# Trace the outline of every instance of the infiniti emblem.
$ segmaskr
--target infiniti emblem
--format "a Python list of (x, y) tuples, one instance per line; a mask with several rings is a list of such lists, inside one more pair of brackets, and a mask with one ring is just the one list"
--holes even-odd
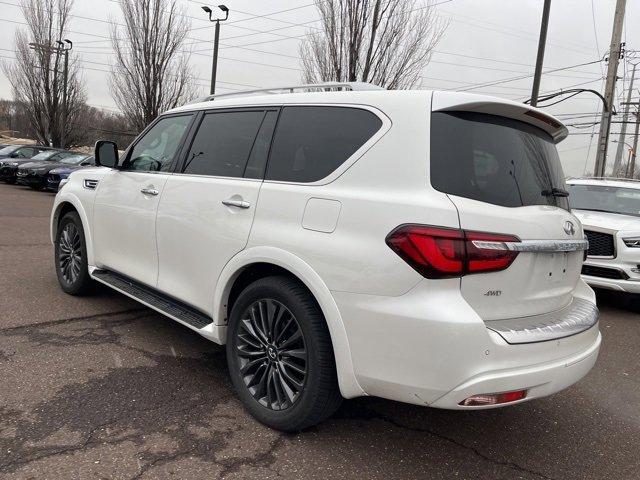
[(277, 354), (274, 348), (270, 346), (269, 345), (267, 352), (270, 359), (274, 360), (277, 358)]
[(567, 235), (572, 235), (572, 237), (575, 233), (575, 228), (574, 224), (570, 221), (566, 221), (564, 224), (564, 230)]

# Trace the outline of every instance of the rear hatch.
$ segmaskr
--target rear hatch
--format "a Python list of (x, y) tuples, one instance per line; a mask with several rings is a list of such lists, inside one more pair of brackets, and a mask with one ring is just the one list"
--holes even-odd
[(470, 232), (483, 232), (513, 237), (513, 243), (520, 243), (522, 249), (506, 269), (489, 273), (469, 274), (461, 278), (462, 295), (484, 320), (492, 320), (539, 315), (561, 309), (571, 303), (581, 270), (584, 251), (569, 248), (572, 241), (582, 241), (583, 233), (579, 223), (569, 210), (564, 177), (555, 144), (566, 136), (566, 128), (554, 119), (525, 105), (483, 97), (434, 92), (431, 123), (431, 184), (437, 190), (446, 193), (457, 208), (461, 229)]

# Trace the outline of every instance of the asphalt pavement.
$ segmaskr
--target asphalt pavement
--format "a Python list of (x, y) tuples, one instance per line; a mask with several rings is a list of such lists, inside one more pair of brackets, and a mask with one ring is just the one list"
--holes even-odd
[(372, 397), (346, 401), (329, 421), (296, 435), (277, 433), (253, 421), (234, 396), (227, 374), (224, 348), (208, 342), (184, 327), (105, 288), (86, 298), (66, 296), (57, 286), (47, 225), (54, 195), (0, 183), (0, 479), (167, 479), (270, 478), (447, 479), (640, 479), (640, 299), (598, 291), (603, 344), (597, 365), (582, 381), (557, 395), (508, 408), (475, 412), (454, 412), (411, 406)]

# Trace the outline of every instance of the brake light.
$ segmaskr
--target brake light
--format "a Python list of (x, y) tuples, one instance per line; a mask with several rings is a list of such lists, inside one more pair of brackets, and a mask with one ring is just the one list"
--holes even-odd
[[(519, 242), (518, 238), (511, 235), (496, 234), (411, 224), (401, 226), (392, 231), (386, 238), (387, 245), (420, 274), (427, 278), (434, 279), (460, 277), (468, 274), (494, 272), (508, 268), (519, 253), (505, 248), (503, 242)], [(490, 245), (495, 248), (486, 248)]]

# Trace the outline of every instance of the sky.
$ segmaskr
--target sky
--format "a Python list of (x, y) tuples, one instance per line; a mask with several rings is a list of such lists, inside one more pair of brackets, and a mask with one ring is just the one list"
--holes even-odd
[[(429, 63), (423, 70), (422, 89), (457, 90), (494, 82), (501, 83), (472, 89), (476, 92), (522, 101), (530, 97), (532, 78), (511, 79), (533, 74), (536, 56), (543, 0), (431, 0), (441, 20), (448, 22), (448, 26)], [(230, 11), (229, 20), (221, 24), (221, 31), (218, 73), (218, 92), (301, 83), (301, 65), (298, 48), (308, 30), (318, 26), (318, 13), (312, 0), (224, 0)], [(544, 70), (574, 66), (573, 68), (542, 75), (541, 93), (578, 86), (604, 91), (605, 62), (576, 66), (603, 58), (609, 47), (616, 0), (552, 0)], [(89, 105), (105, 109), (117, 109), (110, 95), (107, 79), (113, 55), (109, 39), (109, 21), (122, 22), (117, 0), (75, 0), (68, 36), (74, 43), (73, 52), (78, 55), (86, 83)], [(584, 124), (570, 128), (570, 136), (558, 145), (565, 174), (576, 176), (593, 171), (598, 130), (589, 124), (598, 118), (601, 102), (595, 95), (585, 93), (544, 109), (569, 124)], [(200, 7), (207, 2), (193, 0), (177, 0), (192, 25), (186, 41), (191, 51), (191, 67), (203, 94), (208, 92), (214, 28)], [(18, 0), (0, 0), (0, 59), (10, 62), (14, 55), (14, 37), (16, 29), (25, 27)], [(640, 49), (640, 1), (628, 0), (623, 37), (628, 50)], [(620, 63), (616, 93), (616, 109), (621, 113), (613, 120), (621, 120), (624, 106), (620, 105), (631, 78), (632, 63), (640, 61), (640, 54), (629, 53)], [(0, 70), (0, 98), (11, 98), (10, 84)], [(632, 98), (638, 102), (640, 87), (640, 67)], [(609, 144), (609, 162), (612, 162), (617, 143)], [(611, 132), (619, 132), (621, 124), (613, 124)], [(418, 7), (428, 0), (417, 0)], [(632, 143), (630, 134), (625, 141)]]

